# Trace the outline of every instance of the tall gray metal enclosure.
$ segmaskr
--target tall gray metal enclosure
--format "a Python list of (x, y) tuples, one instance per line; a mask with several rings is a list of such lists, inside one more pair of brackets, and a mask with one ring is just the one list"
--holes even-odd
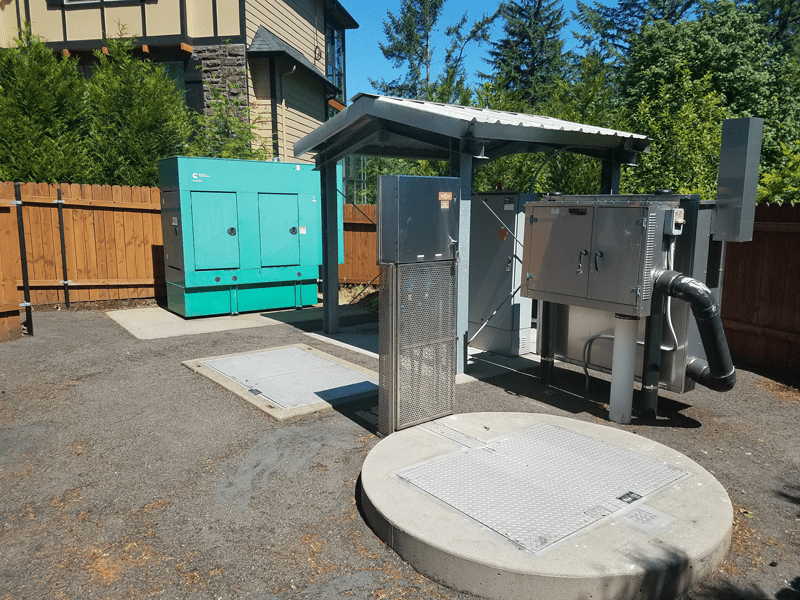
[(521, 290), (522, 279), (523, 237), (525, 229), (525, 203), (534, 200), (534, 195), (512, 192), (494, 192), (472, 195), (471, 224), (470, 228), (469, 343), (471, 347), (508, 356), (522, 355), (531, 351), (531, 328), (532, 300), (523, 296)]
[(458, 178), (440, 178), (383, 176), (378, 179), (378, 232), (377, 253), (380, 270), (379, 355), (379, 431), (382, 435), (453, 413), (456, 366), (456, 269), (460, 184)]

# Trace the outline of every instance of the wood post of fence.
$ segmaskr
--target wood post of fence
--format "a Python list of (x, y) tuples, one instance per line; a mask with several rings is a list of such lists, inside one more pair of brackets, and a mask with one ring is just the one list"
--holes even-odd
[(19, 251), (16, 208), (11, 202), (14, 198), (14, 184), (0, 182), (0, 342), (19, 338), (22, 334), (20, 318), (20, 301), (16, 283), (19, 259)]

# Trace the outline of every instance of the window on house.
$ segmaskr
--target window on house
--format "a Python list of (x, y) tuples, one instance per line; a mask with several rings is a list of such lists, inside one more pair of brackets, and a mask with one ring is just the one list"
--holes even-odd
[[(335, 97), (345, 105), (345, 30), (343, 26), (334, 19), (329, 18), (326, 23), (326, 76), (328, 80), (338, 87), (342, 92)], [(338, 112), (333, 108), (329, 107), (329, 118)]]

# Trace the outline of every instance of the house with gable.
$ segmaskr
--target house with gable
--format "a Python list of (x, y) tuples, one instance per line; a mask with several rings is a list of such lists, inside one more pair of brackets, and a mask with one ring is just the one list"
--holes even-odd
[[(187, 105), (201, 112), (208, 104), (212, 87), (224, 81), (246, 99), (262, 137), (272, 141), (273, 155), (283, 161), (294, 161), (293, 144), (345, 106), (345, 31), (359, 26), (338, 0), (0, 0), (0, 47), (10, 47), (26, 23), (30, 23), (32, 33), (43, 37), (53, 50), (78, 57), (86, 68), (91, 64), (92, 50), (103, 48), (105, 38), (118, 36), (120, 31), (137, 39), (137, 54), (163, 65), (185, 93)], [(314, 161), (312, 156), (299, 160)]]

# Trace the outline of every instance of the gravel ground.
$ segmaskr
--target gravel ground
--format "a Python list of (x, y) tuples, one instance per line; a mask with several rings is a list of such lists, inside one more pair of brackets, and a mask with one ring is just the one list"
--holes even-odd
[[(303, 343), (377, 371), (376, 359), (307, 337), (300, 329), (284, 324), (222, 333), (138, 341), (100, 311), (36, 312), (36, 335), (0, 345), (0, 598), (244, 598), (249, 600), (374, 599), (471, 599), (418, 575), (380, 541), (364, 523), (357, 500), (357, 480), (364, 457), (378, 441), (365, 414), (377, 401), (368, 400), (287, 423), (276, 423), (249, 404), (181, 365), (187, 359)], [(800, 598), (800, 395), (796, 390), (742, 370), (738, 386), (726, 395), (701, 389), (683, 396), (661, 395), (659, 421), (638, 421), (621, 427), (681, 451), (713, 473), (728, 490), (736, 511), (731, 556), (718, 574), (687, 596), (691, 599), (787, 600)], [(607, 424), (607, 404), (583, 397), (583, 379), (576, 370), (561, 366), (552, 389), (542, 388), (534, 372), (510, 374), (457, 387), (457, 412), (502, 411), (540, 412)], [(595, 378), (591, 398), (607, 398), (608, 382)]]

